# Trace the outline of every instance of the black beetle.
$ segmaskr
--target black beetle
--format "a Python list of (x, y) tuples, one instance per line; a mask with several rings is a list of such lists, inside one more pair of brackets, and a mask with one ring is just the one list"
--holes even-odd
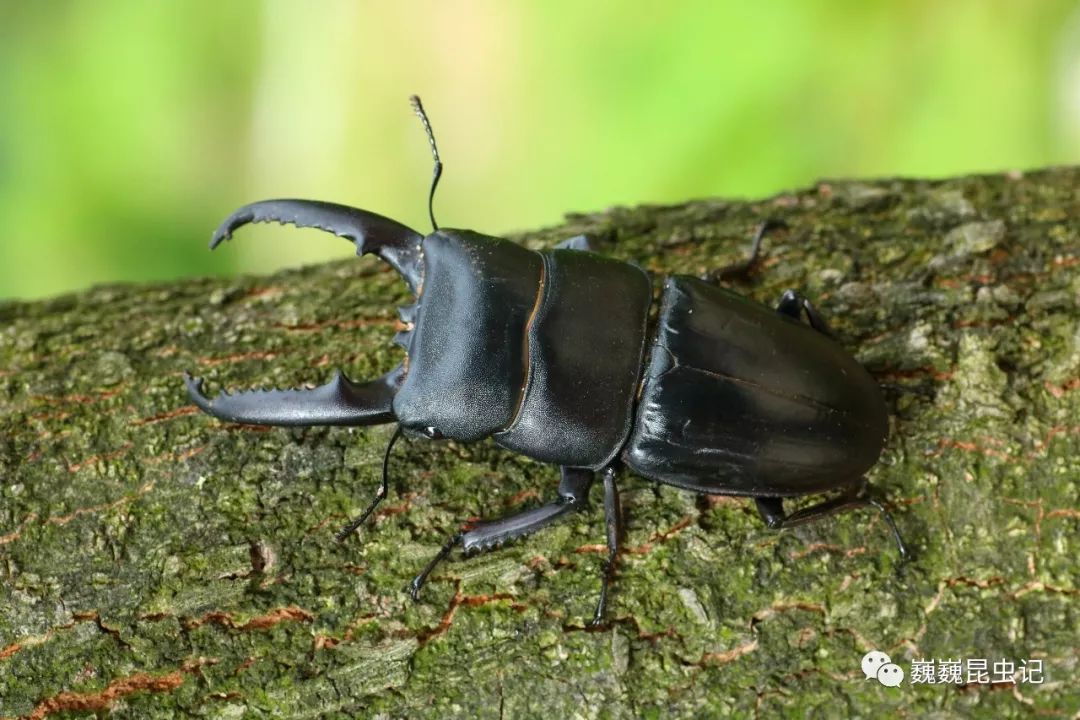
[[(389, 453), (401, 433), (467, 441), (491, 437), (501, 446), (562, 469), (556, 500), (499, 520), (476, 523), (453, 536), (410, 585), (414, 600), (432, 569), (460, 543), (467, 555), (543, 528), (584, 505), (596, 472), (602, 473), (608, 554), (593, 624), (601, 622), (621, 531), (616, 475), (622, 465), (651, 480), (702, 493), (751, 496), (769, 529), (790, 527), (856, 506), (873, 506), (883, 514), (903, 558), (908, 552), (891, 516), (880, 502), (865, 495), (864, 472), (876, 462), (888, 433), (887, 410), (875, 380), (833, 340), (824, 320), (807, 300), (789, 289), (774, 311), (697, 277), (673, 276), (664, 281), (658, 315), (651, 322), (652, 284), (641, 268), (591, 253), (582, 235), (541, 253), (473, 231), (438, 229), (431, 205), (442, 168), (432, 130), (418, 98), (411, 98), (431, 145), (435, 166), (428, 202), (434, 231), (426, 237), (397, 222), (364, 210), (318, 201), (268, 200), (241, 207), (221, 224), (209, 245), (214, 248), (245, 223), (274, 221), (325, 230), (355, 242), (358, 255), (374, 253), (390, 264), (405, 280), (418, 302), (399, 311), (406, 328), (394, 338), (407, 352), (404, 363), (376, 380), (356, 384), (339, 372), (329, 384), (310, 390), (251, 391), (206, 398), (199, 380), (186, 375), (188, 392), (198, 408), (219, 418), (240, 423), (294, 426), (399, 424), (385, 452), (381, 486), (367, 510), (337, 534), (340, 540), (357, 528), (387, 494)], [(783, 499), (835, 490), (840, 494), (788, 515)], [(765, 225), (759, 228), (749, 260), (717, 274), (745, 272), (756, 259)]]

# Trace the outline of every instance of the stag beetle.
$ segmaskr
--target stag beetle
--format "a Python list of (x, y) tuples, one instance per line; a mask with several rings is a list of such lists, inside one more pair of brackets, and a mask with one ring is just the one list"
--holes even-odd
[[(652, 283), (642, 268), (592, 253), (582, 235), (540, 252), (468, 230), (440, 229), (434, 219), (433, 198), (443, 168), (431, 127), (418, 98), (411, 98), (435, 157), (428, 207), (434, 231), (426, 237), (393, 220), (365, 210), (319, 201), (271, 200), (245, 205), (226, 219), (212, 236), (212, 249), (245, 224), (272, 221), (322, 229), (354, 242), (358, 255), (374, 253), (400, 273), (417, 302), (398, 311), (406, 328), (394, 340), (406, 350), (406, 361), (380, 378), (359, 384), (339, 372), (331, 382), (315, 389), (251, 391), (206, 398), (199, 379), (184, 376), (191, 399), (202, 411), (231, 422), (285, 426), (398, 424), (384, 455), (382, 482), (366, 510), (337, 534), (340, 541), (359, 527), (387, 495), (389, 454), (401, 434), (472, 442), (488, 437), (503, 447), (561, 468), (561, 478), (554, 501), (498, 520), (473, 523), (453, 536), (410, 584), (414, 600), (434, 567), (460, 545), (468, 556), (550, 525), (584, 505), (596, 472), (603, 478), (607, 549), (593, 624), (602, 622), (622, 530), (616, 476), (622, 466), (648, 479), (701, 493), (752, 497), (767, 527), (780, 530), (846, 509), (869, 505), (882, 513), (903, 558), (908, 552), (890, 514), (879, 501), (867, 496), (864, 472), (876, 462), (888, 433), (887, 411), (876, 382), (832, 337), (826, 322), (807, 299), (789, 289), (772, 310), (702, 279), (677, 275), (664, 280), (658, 314), (651, 323)], [(783, 499), (836, 490), (836, 496), (787, 515)], [(744, 271), (756, 260), (765, 225), (756, 234), (749, 260), (719, 273)]]

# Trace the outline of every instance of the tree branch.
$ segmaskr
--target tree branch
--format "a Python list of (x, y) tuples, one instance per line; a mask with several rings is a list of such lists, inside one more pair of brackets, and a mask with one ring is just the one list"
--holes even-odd
[[(375, 493), (390, 428), (285, 430), (223, 425), (189, 406), (181, 378), (186, 369), (207, 377), (211, 388), (324, 383), (338, 366), (355, 378), (375, 377), (395, 366), (394, 307), (407, 301), (405, 286), (373, 259), (354, 259), (264, 277), (105, 287), (46, 301), (0, 305), (0, 717), (112, 708), (119, 717), (383, 715), (389, 717), (774, 716), (943, 712), (1014, 717), (1075, 711), (1080, 517), (1080, 296), (1077, 169), (923, 182), (835, 182), (757, 202), (706, 201), (570, 216), (564, 226), (518, 237), (536, 248), (588, 232), (607, 254), (638, 263), (655, 273), (703, 273), (744, 257), (755, 224), (780, 217), (790, 228), (766, 238), (764, 263), (738, 290), (771, 305), (787, 287), (803, 290), (886, 389), (894, 430), (870, 483), (890, 498), (916, 559), (900, 566), (883, 522), (872, 513), (853, 513), (778, 534), (767, 530), (745, 501), (695, 495), (628, 477), (621, 488), (629, 525), (605, 630), (585, 630), (599, 587), (604, 531), (599, 507), (509, 548), (440, 566), (417, 604), (403, 587), (465, 518), (496, 516), (554, 495), (556, 472), (491, 445), (404, 442), (395, 451), (390, 495), (370, 523), (341, 545), (332, 534)], [(918, 659), (1043, 660), (1045, 683), (882, 686), (859, 672), (861, 656), (872, 648), (885, 651), (906, 671)]]

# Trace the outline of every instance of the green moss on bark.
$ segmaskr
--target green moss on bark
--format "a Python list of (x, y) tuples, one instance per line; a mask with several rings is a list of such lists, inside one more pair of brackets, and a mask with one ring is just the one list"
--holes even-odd
[[(338, 365), (357, 378), (392, 368), (394, 307), (408, 300), (396, 278), (373, 261), (352, 259), (263, 277), (100, 288), (43, 302), (0, 305), (0, 717), (112, 709), (117, 717), (345, 717), (520, 717), (823, 716), (978, 712), (1003, 718), (1077, 710), (1080, 388), (1079, 170), (1061, 169), (1030, 174), (922, 181), (838, 182), (755, 202), (707, 201), (570, 216), (564, 226), (517, 237), (538, 248), (583, 231), (599, 239), (602, 251), (661, 273), (701, 273), (741, 258), (755, 222), (783, 217), (791, 228), (767, 240), (767, 260), (742, 291), (770, 305), (788, 287), (803, 289), (885, 387), (893, 415), (892, 440), (869, 478), (897, 504), (897, 520), (917, 557), (901, 566), (880, 519), (860, 512), (778, 534), (768, 531), (744, 501), (707, 499), (626, 476), (621, 487), (629, 526), (606, 630), (583, 630), (596, 598), (603, 532), (599, 508), (506, 549), (440, 567), (418, 604), (402, 588), (463, 518), (496, 516), (554, 492), (555, 472), (490, 445), (405, 443), (395, 455), (392, 496), (372, 523), (343, 545), (331, 536), (374, 492), (389, 428), (270, 430), (220, 424), (189, 407), (180, 374), (193, 369), (216, 388), (322, 382)], [(1013, 687), (913, 685), (892, 689), (861, 678), (859, 658), (876, 647), (904, 666), (919, 658), (1043, 659), (1046, 682)], [(236, 241), (258, 243), (256, 227)]]

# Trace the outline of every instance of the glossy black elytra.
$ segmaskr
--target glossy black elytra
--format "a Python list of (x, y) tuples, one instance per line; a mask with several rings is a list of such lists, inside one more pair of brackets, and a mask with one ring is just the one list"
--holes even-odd
[[(643, 269), (592, 253), (583, 235), (541, 252), (467, 230), (438, 229), (431, 204), (442, 168), (431, 127), (417, 97), (411, 100), (430, 141), (436, 165), (428, 201), (434, 231), (426, 237), (395, 221), (364, 210), (319, 201), (271, 200), (244, 206), (227, 218), (212, 237), (212, 249), (245, 224), (271, 221), (321, 229), (352, 240), (359, 254), (374, 253), (391, 265), (407, 283), (417, 302), (399, 311), (407, 329), (394, 338), (407, 352), (407, 361), (376, 380), (357, 384), (339, 372), (329, 384), (310, 390), (250, 391), (207, 399), (197, 378), (185, 378), (191, 398), (203, 411), (228, 421), (267, 425), (348, 425), (399, 424), (386, 450), (381, 486), (366, 511), (339, 533), (340, 540), (358, 527), (388, 493), (387, 462), (400, 433), (470, 442), (488, 437), (504, 447), (561, 468), (561, 480), (553, 502), (456, 533), (411, 584), (414, 599), (433, 568), (459, 544), (468, 555), (545, 527), (584, 505), (596, 472), (602, 474), (608, 552), (593, 623), (602, 621), (621, 532), (616, 473), (623, 467), (652, 480), (701, 493), (749, 496), (770, 529), (792, 527), (851, 507), (872, 506), (883, 514), (902, 556), (908, 553), (892, 518), (881, 503), (865, 495), (864, 473), (876, 462), (887, 435), (887, 412), (876, 382), (832, 337), (824, 320), (807, 300), (789, 289), (772, 310), (693, 276), (666, 278), (655, 328), (648, 323), (653, 288)], [(836, 490), (838, 495), (787, 515), (783, 499)], [(759, 227), (749, 261), (713, 274), (718, 277), (745, 272), (757, 257), (765, 226)]]

